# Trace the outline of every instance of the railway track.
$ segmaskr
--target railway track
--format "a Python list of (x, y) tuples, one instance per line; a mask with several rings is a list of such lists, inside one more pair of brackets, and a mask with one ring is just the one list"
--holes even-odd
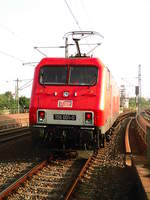
[(29, 135), (30, 133), (31, 135), (31, 131), (29, 127), (22, 127), (20, 128), (12, 128), (1, 130), (0, 131), (0, 143), (2, 143), (12, 140), (25, 136)]
[[(81, 200), (86, 199), (86, 200), (97, 199), (121, 199), (121, 197), (124, 197), (124, 199), (130, 199), (128, 198), (132, 196), (131, 191), (134, 186), (134, 180), (129, 178), (129, 173), (131, 176), (132, 169), (130, 170), (126, 168), (125, 159), (123, 139), (124, 135), (124, 131), (122, 129), (126, 128), (124, 127), (120, 128), (120, 124), (114, 131), (113, 136), (110, 142), (106, 144), (104, 149), (100, 149), (97, 154), (93, 156), (85, 170), (83, 174), (80, 174), (80, 180), (72, 192), (69, 192), (66, 198), (66, 200), (70, 199), (77, 200), (77, 199)], [(122, 176), (125, 175), (125, 177)]]
[(18, 163), (18, 161), (10, 162), (12, 161), (5, 161), (4, 163), (4, 161), (0, 163), (0, 191), (2, 191), (10, 185), (17, 179), (15, 178), (18, 178), (22, 175), (20, 174), (26, 173), (24, 172), (28, 170), (32, 167), (33, 163), (31, 161), (27, 160), (21, 161), (21, 159)]
[(19, 177), (19, 179), (14, 179), (7, 186), (3, 192), (1, 187), (0, 200), (8, 196), (7, 199), (11, 200), (16, 199), (66, 199), (64, 200), (73, 199), (83, 200), (94, 199), (113, 199), (117, 200), (124, 199), (138, 199), (138, 196), (136, 192), (139, 186), (137, 184), (137, 176), (133, 167), (128, 165), (128, 167), (126, 162), (125, 145), (125, 140), (126, 126), (128, 121), (127, 117), (123, 117), (122, 119), (118, 120), (118, 124), (114, 126), (110, 142), (105, 144), (105, 148), (100, 149), (87, 160), (79, 159), (78, 157), (74, 158), (65, 158), (63, 159), (59, 157), (54, 159), (50, 159), (46, 160), (40, 164), (40, 163), (32, 169), (32, 165), (29, 161), (29, 166), (28, 170), (24, 170), (18, 173), (22, 173)]
[(146, 200), (150, 199), (149, 194), (149, 188), (150, 182), (149, 173), (150, 173), (149, 169), (148, 160), (146, 159), (145, 152), (145, 147), (143, 144), (143, 137), (141, 137), (141, 130), (143, 131), (141, 124), (140, 127), (136, 125), (139, 125), (139, 122), (137, 123), (138, 118), (136, 117), (137, 118), (132, 118), (129, 122), (126, 129), (126, 163), (128, 166), (132, 166), (135, 168), (138, 179), (137, 180), (139, 193), (138, 195), (138, 199), (145, 200)]
[(144, 118), (144, 119), (148, 121), (149, 124), (150, 122), (150, 110), (145, 110), (141, 113)]
[[(85, 161), (86, 160), (70, 159), (58, 159), (52, 160), (50, 157), (49, 159), (44, 161), (40, 163), (35, 166), (12, 183), (0, 193), (0, 199), (2, 199), (8, 196), (8, 199), (59, 199), (63, 198), (63, 197), (65, 193), (68, 189), (68, 185), (70, 185), (81, 169)], [(16, 190), (16, 192), (9, 196), (8, 195), (15, 190)], [(24, 183), (24, 184), (25, 185), (21, 186), (20, 185)]]
[(142, 116), (144, 115), (142, 114), (138, 115), (137, 114), (135, 122), (136, 124), (136, 130), (137, 132), (136, 137), (137, 137), (140, 148), (141, 153), (145, 154), (146, 153), (147, 145), (147, 128), (150, 128), (150, 122)]
[(97, 155), (96, 155), (88, 162), (88, 166), (78, 177), (68, 194), (65, 200), (71, 199), (75, 200), (102, 199), (142, 199), (146, 199), (146, 198), (141, 186), (140, 181), (131, 160), (132, 157), (131, 154), (130, 140), (131, 140), (133, 153), (139, 152), (137, 146), (137, 140), (135, 140), (135, 137), (129, 135), (129, 130), (133, 131), (135, 123), (135, 115), (132, 114), (127, 116), (131, 118), (130, 120), (126, 120), (126, 117), (124, 116), (119, 119), (119, 123), (121, 122), (120, 126), (120, 130), (114, 130), (118, 134), (114, 134), (110, 144), (103, 149), (99, 150)]

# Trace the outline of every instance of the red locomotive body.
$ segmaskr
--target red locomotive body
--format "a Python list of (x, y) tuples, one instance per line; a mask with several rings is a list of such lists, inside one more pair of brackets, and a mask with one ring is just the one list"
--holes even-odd
[(79, 57), (75, 58), (43, 58), (35, 69), (32, 92), (30, 106), (29, 122), (32, 127), (41, 129), (53, 138), (58, 137), (58, 131), (60, 137), (64, 137), (65, 144), (71, 143), (91, 145), (96, 144), (95, 146), (104, 145), (104, 135), (110, 128), (116, 119), (119, 113), (119, 91), (107, 67), (97, 58), (85, 57)]

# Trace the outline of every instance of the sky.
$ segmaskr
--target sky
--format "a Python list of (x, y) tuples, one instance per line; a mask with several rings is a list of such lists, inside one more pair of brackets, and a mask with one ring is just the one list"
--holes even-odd
[[(137, 85), (138, 69), (139, 63), (141, 66), (141, 86), (142, 96), (146, 97), (150, 97), (150, 86), (149, 82), (150, 68), (150, 58), (149, 54), (150, 50), (150, 0), (67, 0), (0, 0), (0, 70), (0, 94), (10, 90), (14, 95), (16, 84), (16, 80), (19, 79), (19, 95), (30, 97), (33, 76), (35, 67), (25, 63), (34, 62), (38, 62), (44, 57), (33, 48), (37, 46), (53, 46), (64, 45), (63, 37), (66, 32), (82, 30), (96, 31), (103, 35), (102, 45), (99, 48), (99, 57), (102, 61), (110, 70), (118, 85), (125, 84), (126, 88), (126, 94), (129, 96), (135, 96), (135, 85)], [(64, 57), (64, 52), (59, 50), (49, 49), (48, 54), (49, 57)]]

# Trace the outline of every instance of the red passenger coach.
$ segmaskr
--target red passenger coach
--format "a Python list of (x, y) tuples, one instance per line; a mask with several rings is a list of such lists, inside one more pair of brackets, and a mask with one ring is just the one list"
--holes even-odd
[[(63, 58), (46, 58), (42, 59), (35, 69), (30, 106), (30, 113), (29, 118), (31, 127), (44, 131), (44, 137), (49, 137), (49, 140), (54, 141), (60, 139), (66, 147), (77, 147), (82, 146), (90, 148), (104, 146), (105, 133), (109, 131), (112, 125), (116, 119), (119, 113), (119, 91), (116, 84), (111, 75), (110, 72), (98, 58), (88, 57), (86, 55), (82, 56), (80, 52), (78, 41), (74, 39), (77, 50), (77, 54), (74, 56)], [(79, 35), (82, 37), (88, 33), (86, 32), (71, 32), (70, 35)], [(95, 34), (95, 32), (87, 32), (90, 33)]]

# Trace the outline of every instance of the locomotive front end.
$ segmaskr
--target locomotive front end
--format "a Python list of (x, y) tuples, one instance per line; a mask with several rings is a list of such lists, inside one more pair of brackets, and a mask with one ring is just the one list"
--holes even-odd
[[(45, 136), (51, 137), (50, 140), (55, 140), (55, 138), (60, 138), (65, 137), (65, 141), (72, 140), (71, 144), (78, 146), (80, 144), (87, 145), (87, 139), (90, 146), (93, 142), (93, 134), (95, 129), (96, 121), (96, 115), (98, 104), (98, 97), (99, 95), (98, 90), (99, 70), (97, 66), (91, 61), (95, 59), (86, 58), (78, 59), (50, 59), (46, 58), (39, 65), (36, 70), (35, 80), (35, 84), (33, 87), (32, 96), (30, 109), (31, 113), (30, 115), (32, 127), (37, 128), (43, 129)], [(66, 143), (69, 145), (70, 141)], [(33, 111), (34, 106), (34, 113)]]
[[(109, 70), (99, 59), (88, 55), (102, 43), (97, 42), (97, 36), (103, 38), (101, 34), (91, 31), (75, 31), (67, 33), (64, 37), (65, 41), (65, 58), (44, 58), (38, 65), (35, 70), (31, 97), (29, 118), (31, 127), (42, 131), (44, 140), (51, 141), (51, 145), (57, 141), (62, 141), (63, 146), (68, 147), (77, 147), (81, 146), (85, 148), (94, 148), (104, 146), (105, 133), (108, 133), (119, 112), (119, 98), (113, 78)], [(86, 45), (90, 46), (97, 45), (92, 50), (84, 52)], [(87, 39), (92, 37), (90, 36), (94, 36), (94, 43), (87, 43)], [(73, 50), (72, 47), (76, 47), (76, 51)]]

